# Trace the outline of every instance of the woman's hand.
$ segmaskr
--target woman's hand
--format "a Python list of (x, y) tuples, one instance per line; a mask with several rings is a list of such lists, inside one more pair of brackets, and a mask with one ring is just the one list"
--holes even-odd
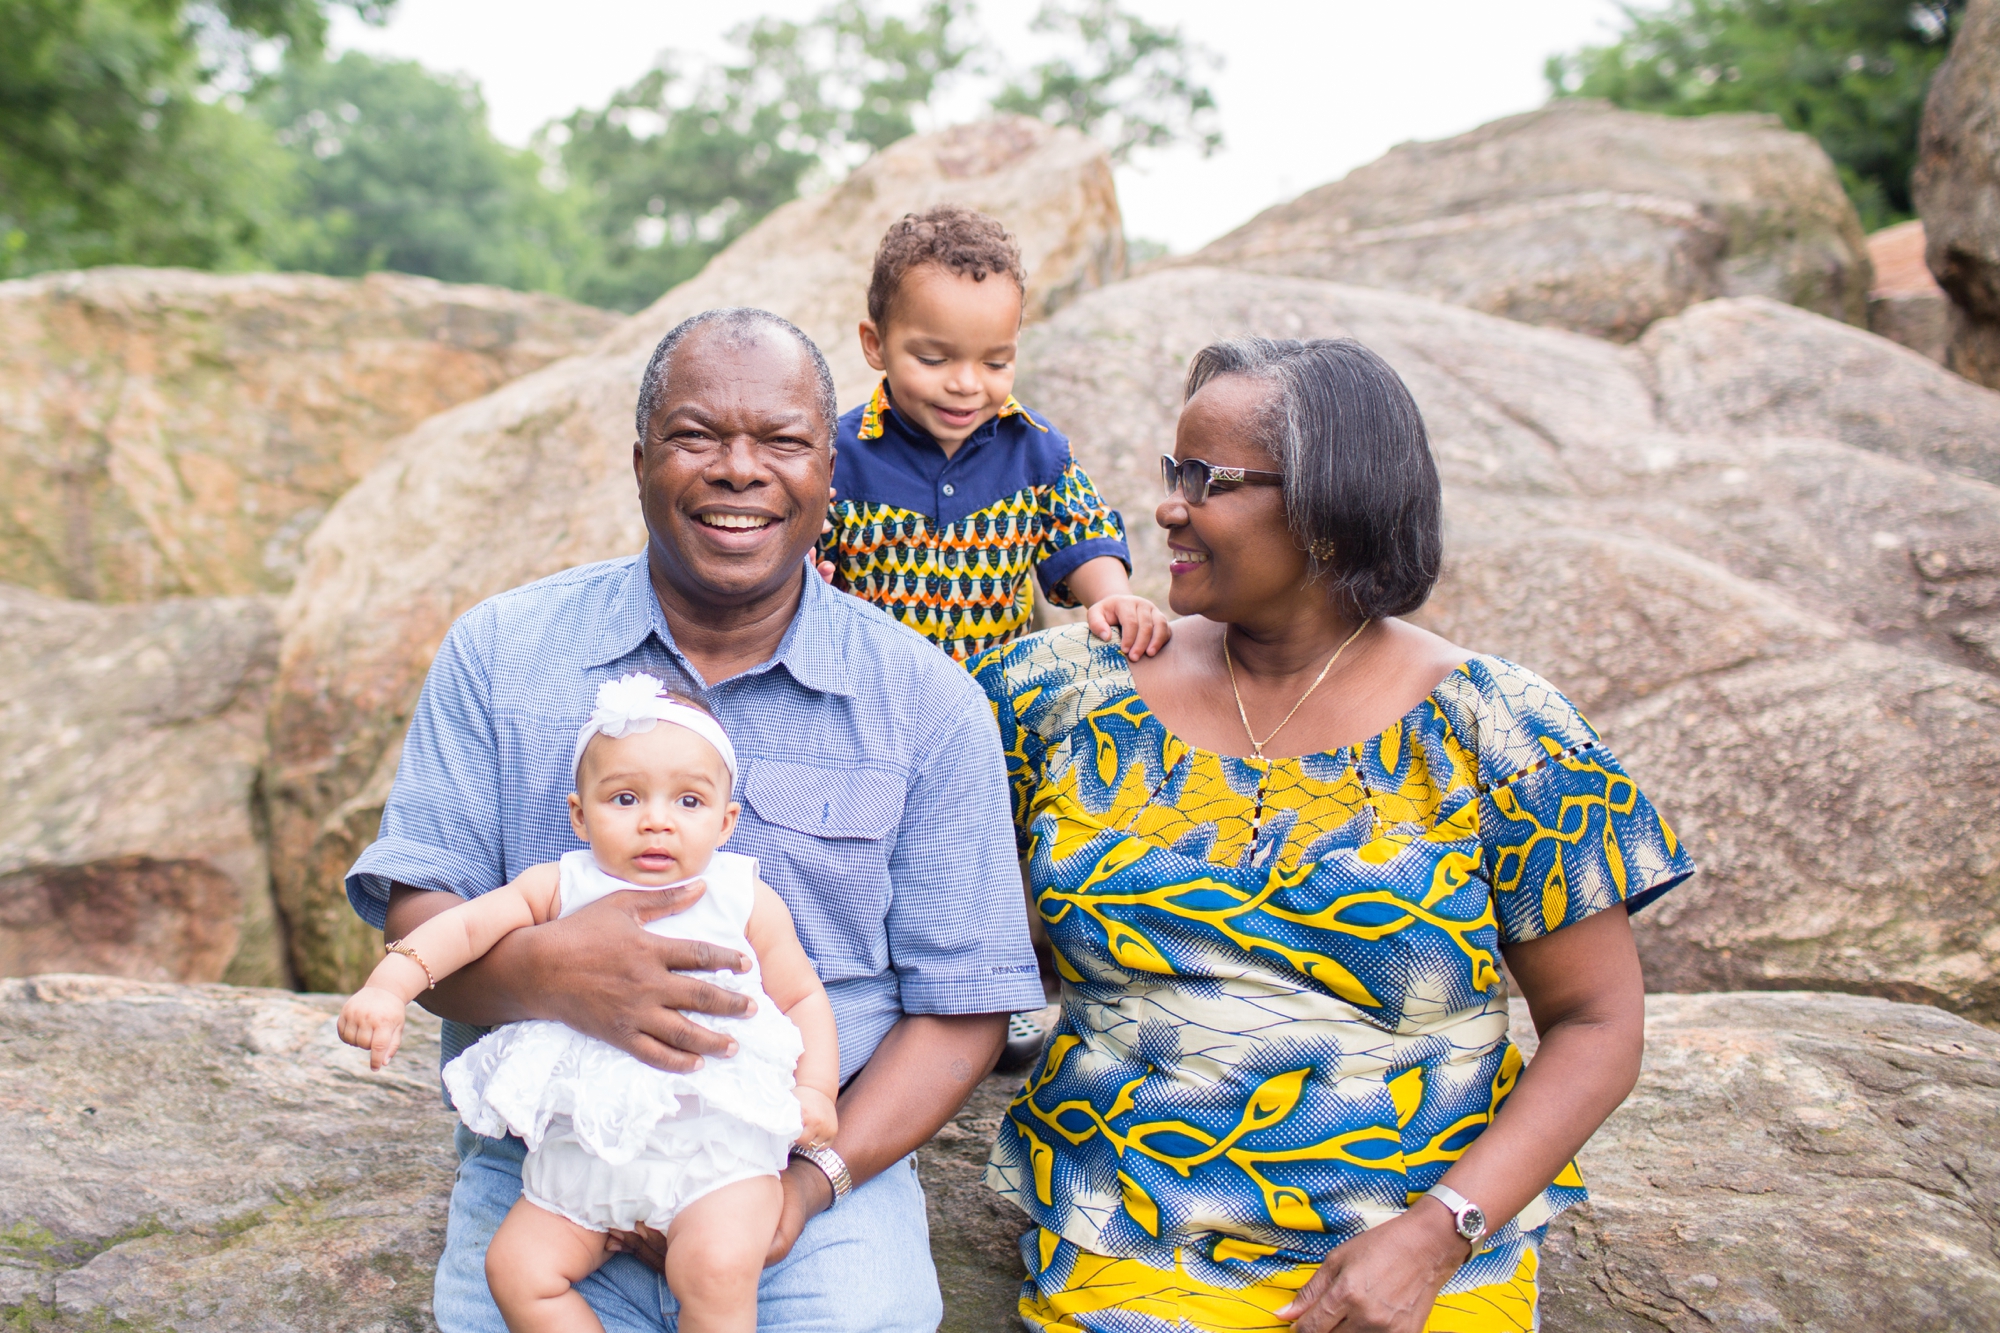
[(1332, 1252), (1291, 1303), (1275, 1312), (1278, 1318), (1291, 1321), (1297, 1333), (1326, 1333), (1337, 1328), (1343, 1333), (1422, 1333), (1439, 1291), (1470, 1254), (1468, 1244), (1454, 1232), (1448, 1210), (1434, 1200), (1420, 1200), (1409, 1211), (1342, 1244)]

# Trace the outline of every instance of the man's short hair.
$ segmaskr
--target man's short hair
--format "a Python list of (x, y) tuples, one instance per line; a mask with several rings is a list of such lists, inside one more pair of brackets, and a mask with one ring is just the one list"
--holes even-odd
[(795, 325), (775, 313), (753, 307), (715, 308), (685, 319), (666, 334), (657, 345), (644, 372), (637, 401), (636, 416), (637, 438), (644, 443), (650, 423), (669, 384), (674, 356), (685, 337), (698, 328), (716, 324), (716, 332), (736, 345), (749, 342), (759, 330), (776, 328), (794, 339), (805, 351), (817, 377), (817, 406), (830, 440), (839, 416), (834, 380), (827, 361), (813, 340)]
[(1246, 338), (1214, 344), (1197, 353), (1189, 367), (1184, 401), (1216, 377), (1241, 376), (1270, 385), (1271, 394), (1252, 429), (1284, 473), (1283, 495), (1288, 525), (1299, 546), (1308, 551), (1313, 573), (1364, 618), (1406, 615), (1424, 604), (1441, 573), (1443, 512), (1440, 480), (1419, 408), (1396, 372), (1374, 352), (1352, 339), (1285, 340)]
[(921, 213), (906, 214), (888, 228), (878, 248), (868, 294), (868, 315), (878, 330), (882, 329), (901, 285), (911, 270), (928, 265), (982, 282), (990, 275), (1007, 275), (1025, 300), (1027, 276), (1017, 241), (996, 218), (956, 204), (939, 204)]

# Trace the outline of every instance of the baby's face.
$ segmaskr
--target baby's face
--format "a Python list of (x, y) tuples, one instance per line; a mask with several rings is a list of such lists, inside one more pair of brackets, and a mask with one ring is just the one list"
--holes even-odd
[(730, 800), (730, 775), (715, 747), (690, 730), (662, 720), (650, 730), (615, 739), (601, 735), (593, 738), (583, 758), (578, 791), (568, 797), (574, 831), (591, 846), (596, 863), (607, 873), (636, 885), (653, 886), (670, 884), (699, 874), (733, 829), (740, 808)]

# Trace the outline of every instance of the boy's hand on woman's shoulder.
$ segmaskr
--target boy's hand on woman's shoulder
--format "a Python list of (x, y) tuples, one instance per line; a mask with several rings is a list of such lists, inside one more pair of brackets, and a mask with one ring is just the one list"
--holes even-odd
[(1103, 598), (1088, 607), (1087, 622), (1091, 633), (1103, 642), (1117, 642), (1129, 659), (1157, 654), (1172, 637), (1171, 625), (1164, 611), (1148, 600), (1129, 593), (1122, 593)]

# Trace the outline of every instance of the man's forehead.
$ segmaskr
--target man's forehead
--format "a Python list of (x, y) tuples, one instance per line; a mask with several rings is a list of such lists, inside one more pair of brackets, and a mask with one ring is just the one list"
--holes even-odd
[(820, 412), (818, 384), (804, 347), (778, 329), (766, 325), (741, 328), (698, 328), (690, 332), (673, 354), (654, 420), (679, 412), (707, 418), (749, 408), (764, 416), (817, 422)]

